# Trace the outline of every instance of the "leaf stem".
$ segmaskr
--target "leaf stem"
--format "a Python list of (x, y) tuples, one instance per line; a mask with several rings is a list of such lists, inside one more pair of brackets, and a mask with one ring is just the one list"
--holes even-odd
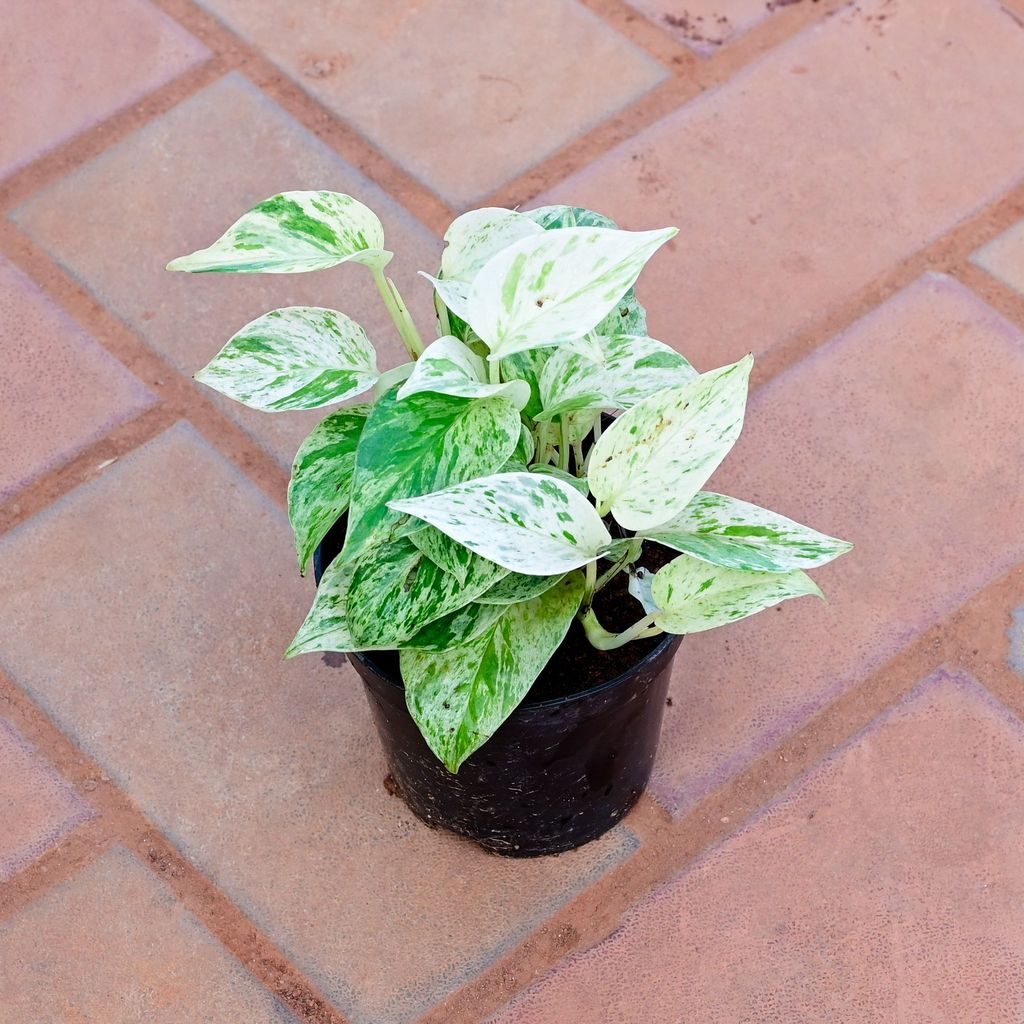
[(489, 384), (501, 384), (500, 371), (500, 361), (496, 359), (488, 359), (487, 361)]
[(569, 467), (569, 459), (571, 447), (569, 436), (569, 427), (566, 419), (563, 415), (560, 419), (559, 465), (559, 468), (567, 472)]
[(647, 616), (618, 634), (609, 633), (601, 625), (592, 609), (589, 609), (579, 617), (589, 642), (598, 650), (610, 650), (618, 648), (634, 640), (651, 637), (664, 633), (662, 629), (654, 624), (656, 613)]
[(643, 538), (633, 538), (625, 553), (607, 570), (596, 580), (595, 593), (607, 585), (616, 574), (637, 560), (642, 550)]
[(424, 350), (424, 344), (420, 335), (397, 288), (392, 280), (384, 275), (383, 269), (375, 266), (370, 267), (383, 301), (401, 338), (413, 360), (417, 360)]
[(597, 583), (597, 560), (588, 563), (585, 567), (585, 588), (580, 608), (580, 610), (584, 615), (590, 611)]

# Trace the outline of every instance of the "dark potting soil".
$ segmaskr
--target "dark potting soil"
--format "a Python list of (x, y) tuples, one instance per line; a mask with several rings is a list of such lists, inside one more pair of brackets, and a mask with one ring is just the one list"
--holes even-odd
[[(574, 619), (565, 639), (535, 682), (526, 699), (533, 702), (562, 698), (602, 685), (627, 672), (665, 639), (664, 635), (634, 641), (612, 651), (600, 651), (590, 644), (580, 623)], [(628, 574), (621, 572), (595, 596), (593, 607), (602, 626), (610, 632), (619, 633), (644, 617), (642, 606), (628, 591)], [(663, 546), (647, 543), (638, 564), (654, 572), (677, 556), (675, 552)], [(398, 652), (378, 651), (366, 656), (392, 677), (400, 677)], [(603, 562), (598, 568), (602, 571), (609, 566)]]

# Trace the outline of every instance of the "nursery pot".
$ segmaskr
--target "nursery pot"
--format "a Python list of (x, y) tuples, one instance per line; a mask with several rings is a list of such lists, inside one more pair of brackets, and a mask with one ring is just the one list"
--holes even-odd
[[(517, 858), (562, 852), (581, 846), (612, 828), (636, 802), (649, 780), (661, 730), (672, 661), (682, 637), (668, 636), (620, 675), (585, 690), (554, 699), (531, 700), (530, 694), (489, 740), (463, 763), (456, 775), (449, 772), (428, 747), (407, 708), (396, 652), (353, 653), (347, 656), (363, 681), (385, 755), (392, 787), (423, 822), (466, 836), (493, 852)], [(313, 555), (317, 582), (343, 543), (344, 523), (339, 522)]]

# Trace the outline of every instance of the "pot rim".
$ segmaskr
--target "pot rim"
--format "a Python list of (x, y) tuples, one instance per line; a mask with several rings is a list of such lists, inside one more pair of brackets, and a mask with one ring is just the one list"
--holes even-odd
[[(528, 693), (515, 710), (526, 707), (535, 708), (542, 708), (566, 704), (598, 695), (617, 687), (639, 671), (659, 658), (673, 645), (681, 641), (683, 634), (666, 634), (664, 639), (628, 669), (610, 680), (566, 696), (549, 698), (537, 701), (531, 701)], [(346, 657), (358, 659), (362, 664), (366, 665), (391, 686), (404, 691), (404, 683), (400, 678), (396, 679), (390, 672), (372, 660), (373, 651), (346, 652)]]

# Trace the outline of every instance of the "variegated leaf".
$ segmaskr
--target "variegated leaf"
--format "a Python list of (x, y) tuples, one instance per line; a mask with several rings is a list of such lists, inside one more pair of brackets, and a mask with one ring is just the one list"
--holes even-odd
[(432, 651), (444, 651), (467, 644), (490, 628), (505, 611), (501, 604), (483, 602), (478, 599), (425, 626), (401, 644), (401, 649)]
[(535, 418), (540, 421), (550, 420), (556, 417), (583, 410), (616, 409), (613, 383), (599, 363), (593, 359), (590, 353), (581, 351), (573, 345), (568, 345), (554, 351), (543, 367), (539, 380), (539, 387), (542, 410)]
[(464, 322), (468, 319), (470, 282), (458, 280), (448, 280), (433, 276), (421, 270), (419, 275), (430, 281), (448, 309)]
[(516, 353), (500, 361), (500, 371), (503, 380), (520, 380), (526, 382), (530, 388), (530, 398), (522, 411), (528, 416), (535, 418), (542, 409), (539, 386), (539, 378), (547, 361), (557, 349), (553, 348), (538, 348)]
[(642, 606), (646, 614), (652, 614), (658, 610), (653, 598), (652, 590), (655, 574), (643, 567), (638, 567), (629, 573), (628, 591)]
[(354, 559), (370, 544), (390, 538), (406, 515), (386, 506), (390, 500), (429, 493), (459, 482), (496, 471), (508, 462), (520, 438), (520, 418), (514, 407), (502, 397), (474, 400), (423, 393), (398, 402), (396, 389), (384, 395), (373, 407), (357, 448), (348, 531), (341, 558)]
[(423, 524), (421, 528), (408, 535), (411, 542), (428, 558), (437, 566), (456, 577), (461, 584), (465, 584), (468, 572), (473, 561), (479, 557), (467, 548), (432, 526)]
[(533, 575), (547, 575), (568, 571), (598, 559), (611, 543), (611, 537), (590, 502), (573, 487), (554, 477), (517, 472), (479, 478), (419, 497), (389, 501), (389, 508), (419, 517), (487, 559), (513, 571)]
[(304, 574), (310, 557), (317, 546), (349, 505), (357, 444), (369, 412), (369, 406), (359, 406), (340, 410), (326, 417), (303, 442), (294, 459), (288, 490), (288, 512), (294, 535), (300, 570)]
[(465, 318), (490, 349), (490, 359), (499, 359), (524, 349), (559, 344), (579, 338), (602, 321), (631, 286), (652, 254), (676, 233), (675, 227), (647, 232), (626, 232), (603, 228), (563, 228), (520, 240), (493, 256), (473, 280)]
[(799, 568), (813, 568), (824, 564), (850, 550), (853, 544), (823, 534), (778, 514), (741, 500), (710, 492), (700, 492), (678, 516), (661, 526), (643, 534), (650, 539), (707, 562), (740, 570), (777, 573)]
[(374, 392), (378, 398), (397, 385), (403, 384), (411, 375), (415, 366), (415, 362), (406, 362), (381, 373), (374, 387)]
[(411, 375), (398, 392), (398, 400), (403, 400), (414, 394), (426, 392), (469, 398), (504, 397), (518, 409), (522, 409), (528, 402), (530, 395), (529, 385), (525, 381), (515, 380), (496, 384), (488, 382), (486, 363), (461, 341), (451, 335), (433, 341), (415, 363)]
[(529, 466), (529, 472), (542, 475), (552, 476), (573, 487), (586, 497), (588, 493), (588, 485), (585, 478), (578, 477), (558, 467), (549, 464)]
[(469, 211), (454, 220), (443, 237), (447, 245), (441, 255), (441, 277), (445, 280), (471, 281), (487, 262), (498, 252), (521, 239), (542, 233), (544, 229), (528, 216), (513, 210), (492, 207)]
[(752, 357), (702, 375), (679, 387), (656, 393), (616, 419), (591, 450), (587, 481), (602, 513), (610, 510), (622, 527), (633, 530), (648, 530), (661, 526), (681, 512), (728, 453), (742, 429)]
[(651, 597), (656, 607), (655, 624), (669, 633), (684, 634), (703, 631), (736, 621), (791, 598), (809, 595), (823, 596), (818, 587), (803, 571), (795, 570), (784, 573), (747, 572), (713, 565), (684, 554), (675, 559), (656, 573), (651, 586)]
[(349, 627), (356, 641), (367, 646), (398, 647), (425, 626), (474, 600), (505, 575), (506, 570), (482, 558), (474, 558), (463, 581), (445, 572), (423, 554), (407, 536), (389, 544), (378, 546), (356, 568), (348, 595), (347, 608)]
[(285, 654), (286, 659), (303, 653), (320, 652), (345, 652), (378, 649), (359, 644), (353, 637), (348, 621), (348, 596), (356, 566), (336, 559), (327, 567), (322, 577), (312, 606), (304, 622)]
[(290, 307), (269, 312), (249, 323), (230, 339), (214, 359), (195, 375), (196, 380), (249, 407), (270, 412), (315, 409), (358, 395), (372, 388), (378, 377), (375, 351), (362, 328), (341, 312), (317, 307)]
[(521, 425), (520, 440), (513, 455), (513, 460), (520, 462), (524, 466), (528, 466), (533, 459), (536, 453), (536, 443), (531, 431), (524, 423)]
[(401, 668), (409, 710), (431, 748), (451, 772), (457, 772), (462, 763), (491, 737), (521, 702), (555, 650), (559, 647), (581, 602), (584, 584), (580, 574), (575, 572), (533, 600), (507, 606), (500, 617), (490, 628), (468, 644), (438, 653), (408, 650), (401, 653)]
[(329, 268), (348, 260), (383, 268), (393, 255), (384, 249), (384, 233), (379, 219), (369, 208), (348, 195), (324, 191), (291, 191), (274, 196), (262, 202), (240, 218), (211, 246), (171, 261), (166, 269), (190, 272), (294, 273)]
[(512, 604), (532, 599), (544, 593), (562, 579), (564, 574), (540, 576), (510, 572), (491, 588), (476, 599), (479, 604), (503, 605)]
[(602, 354), (601, 366), (610, 385), (610, 408), (630, 409), (658, 392), (682, 385), (697, 378), (698, 374), (686, 358), (667, 345), (649, 337), (623, 334), (608, 336), (598, 334), (598, 340)]

